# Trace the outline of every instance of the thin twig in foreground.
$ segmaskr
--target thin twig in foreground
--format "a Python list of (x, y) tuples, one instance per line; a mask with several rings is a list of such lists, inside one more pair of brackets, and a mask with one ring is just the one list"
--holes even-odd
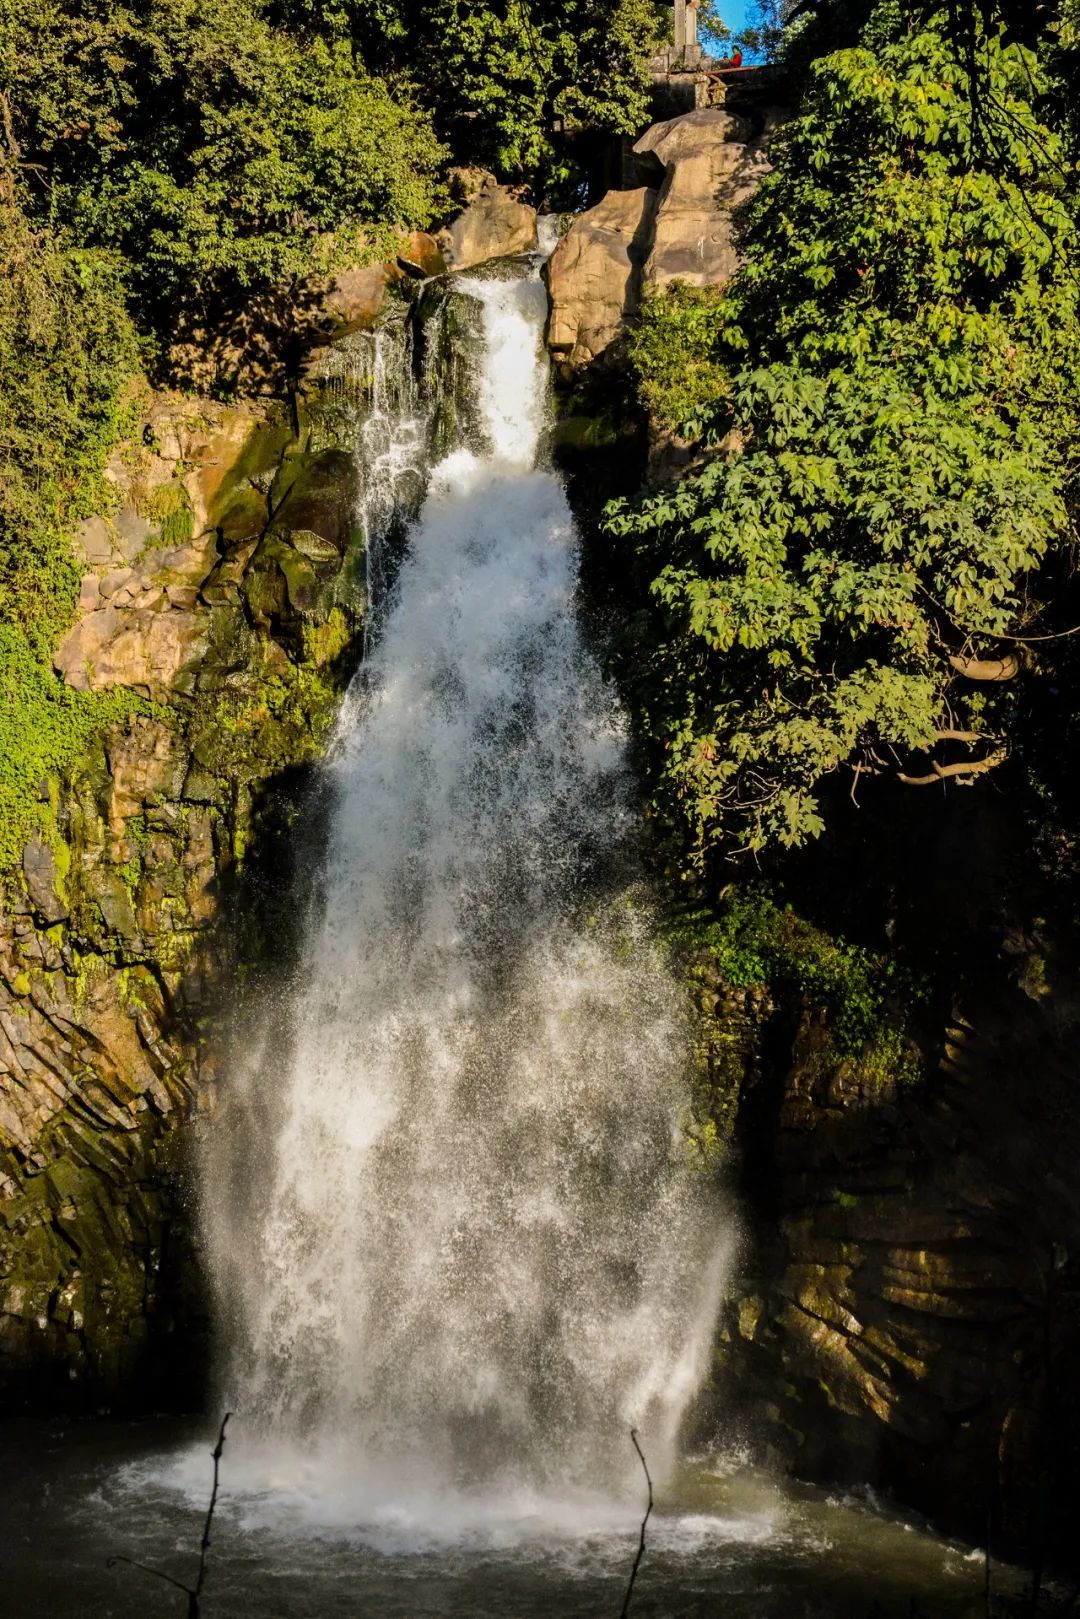
[(214, 1466), (212, 1490), (200, 1545), (199, 1565), (195, 1586), (189, 1586), (163, 1571), (137, 1561), (122, 1554), (114, 1554), (107, 1559), (107, 1567), (111, 1568), (120, 1563), (160, 1579), (184, 1592), (188, 1598), (187, 1619), (200, 1619), (200, 1598), (205, 1579), (207, 1554), (211, 1544), (210, 1533), (218, 1496), (220, 1462), (224, 1447), (226, 1427), (231, 1415), (228, 1411), (222, 1420), (216, 1444), (211, 1454)]
[(645, 1549), (646, 1541), (646, 1527), (653, 1508), (653, 1486), (646, 1459), (639, 1442), (637, 1430), (631, 1429), (630, 1436), (643, 1468), (648, 1488), (648, 1498), (647, 1507), (640, 1528), (639, 1544), (632, 1568), (621, 1612), (620, 1619), (627, 1619), (635, 1582)]

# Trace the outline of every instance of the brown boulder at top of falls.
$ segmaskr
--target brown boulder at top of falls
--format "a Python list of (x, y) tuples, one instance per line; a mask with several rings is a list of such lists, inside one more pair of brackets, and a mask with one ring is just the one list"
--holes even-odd
[(636, 189), (609, 191), (598, 204), (576, 219), (551, 258), (547, 273), (552, 306), (548, 345), (572, 365), (587, 365), (608, 347), (638, 307), (644, 291), (679, 280), (695, 285), (723, 285), (739, 266), (736, 232), (738, 210), (751, 196), (769, 168), (765, 147), (773, 122), (766, 116), (764, 132), (755, 137), (748, 122), (721, 108), (704, 108), (653, 126), (633, 147), (637, 176), (648, 183)]
[(640, 300), (643, 261), (649, 248), (657, 191), (645, 187), (633, 190), (608, 192), (597, 205), (579, 217), (558, 245), (546, 268), (551, 304), (548, 345), (577, 366), (595, 359), (616, 337), (625, 318), (635, 312)]
[(647, 284), (662, 286), (676, 279), (699, 285), (719, 285), (729, 280), (740, 259), (733, 236), (737, 211), (751, 197), (770, 167), (762, 140), (753, 140), (748, 123), (722, 108), (704, 108), (652, 127), (633, 147), (639, 165), (653, 160), (664, 171), (650, 249), (643, 273)]
[(465, 270), (494, 258), (510, 256), (531, 251), (537, 247), (537, 214), (535, 209), (520, 201), (510, 188), (498, 184), (491, 175), (483, 175), (469, 205), (436, 237), (447, 267), (451, 271)]

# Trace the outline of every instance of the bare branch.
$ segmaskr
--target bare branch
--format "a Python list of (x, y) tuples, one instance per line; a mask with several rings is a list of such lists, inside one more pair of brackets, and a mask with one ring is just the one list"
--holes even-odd
[(639, 1544), (631, 1572), (621, 1612), (620, 1619), (627, 1619), (629, 1612), (633, 1589), (645, 1549), (646, 1541), (646, 1527), (653, 1508), (653, 1485), (645, 1457), (639, 1442), (637, 1430), (631, 1429), (630, 1436), (644, 1471), (648, 1489), (648, 1498), (646, 1510), (640, 1526)]
[(958, 785), (969, 785), (972, 777), (989, 772), (1002, 764), (1008, 758), (1008, 748), (1002, 747), (980, 759), (971, 761), (963, 761), (947, 765), (932, 761), (932, 774), (913, 776), (899, 772), (897, 779), (904, 784), (918, 787), (932, 785), (952, 779), (956, 780)]
[(1080, 633), (1080, 624), (1064, 631), (1040, 635), (1028, 636), (1002, 634), (999, 638), (1023, 645), (1033, 644), (1070, 638)]
[(212, 1453), (213, 1467), (213, 1485), (202, 1537), (200, 1544), (200, 1557), (198, 1573), (194, 1589), (194, 1597), (197, 1602), (204, 1583), (206, 1570), (206, 1557), (211, 1543), (210, 1533), (218, 1496), (220, 1463), (225, 1441), (227, 1423), (232, 1413), (226, 1412), (222, 1420), (216, 1445)]
[(214, 1466), (212, 1491), (201, 1539), (198, 1571), (195, 1586), (190, 1586), (163, 1571), (120, 1554), (115, 1554), (106, 1559), (106, 1566), (111, 1568), (121, 1563), (170, 1584), (187, 1596), (187, 1619), (200, 1619), (200, 1596), (205, 1581), (207, 1553), (211, 1544), (210, 1533), (219, 1491), (219, 1468), (224, 1446), (226, 1429), (232, 1413), (226, 1412), (222, 1420), (216, 1444), (211, 1454)]
[(118, 1564), (123, 1564), (162, 1580), (182, 1591), (190, 1597), (192, 1593), (187, 1585), (163, 1571), (137, 1561), (122, 1554), (112, 1554), (106, 1560), (106, 1567), (111, 1569)]
[(982, 659), (956, 654), (949, 655), (948, 661), (951, 667), (964, 678), (980, 682), (1002, 682), (1012, 679), (1019, 673), (1020, 661), (1018, 656), (1011, 653), (997, 659)]

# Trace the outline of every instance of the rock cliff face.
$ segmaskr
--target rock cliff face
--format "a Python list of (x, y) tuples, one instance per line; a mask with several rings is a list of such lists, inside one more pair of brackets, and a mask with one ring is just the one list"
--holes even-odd
[(750, 198), (768, 168), (766, 146), (769, 121), (756, 133), (748, 120), (720, 107), (699, 110), (653, 127), (633, 147), (637, 170), (645, 184), (635, 189), (608, 192), (597, 205), (576, 219), (554, 252), (547, 271), (552, 306), (548, 342), (555, 356), (575, 367), (593, 362), (609, 348), (650, 287), (660, 288), (677, 279), (696, 285), (722, 285), (737, 268), (736, 234), (739, 208)]
[[(112, 468), (118, 508), (86, 525), (78, 539), (85, 559), (81, 615), (56, 653), (56, 667), (72, 685), (132, 692), (133, 710), (69, 776), (42, 782), (38, 831), (0, 890), (0, 1388), (13, 1400), (42, 1387), (138, 1400), (164, 1388), (182, 1364), (197, 1374), (199, 1304), (181, 1126), (209, 1082), (202, 1043), (207, 1021), (228, 1003), (246, 966), (282, 921), (284, 868), (260, 891), (265, 866), (288, 861), (287, 822), (305, 769), (323, 745), (364, 605), (352, 459), (339, 443), (340, 386), (313, 387), (295, 419), (283, 402), (227, 406), (169, 395), (152, 399), (138, 443), (126, 446)], [(168, 1339), (181, 1320), (186, 1338), (170, 1362)]]
[(1080, 1347), (1080, 1202), (1074, 1168), (1080, 1144), (1073, 1101), (1075, 1070), (1066, 1037), (1014, 982), (972, 993), (948, 1022), (942, 1052), (918, 1076), (836, 1056), (823, 1012), (810, 1006), (745, 1006), (723, 986), (720, 1020), (728, 1040), (741, 1029), (743, 1062), (720, 1078), (743, 1188), (744, 1268), (728, 1306), (718, 1351), (715, 1420), (742, 1433), (762, 1456), (801, 1476), (881, 1487), (984, 1544), (989, 1521), (993, 1544), (1011, 1553), (1070, 1552), (1072, 1532), (1065, 1507), (1080, 1475), (1080, 1416), (1073, 1373)]

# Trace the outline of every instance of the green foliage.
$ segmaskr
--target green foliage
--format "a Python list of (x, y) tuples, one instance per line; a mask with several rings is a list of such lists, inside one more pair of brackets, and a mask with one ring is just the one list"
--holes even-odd
[(0, 621), (0, 872), (16, 863), (29, 833), (49, 822), (48, 802), (41, 797), (42, 782), (76, 762), (107, 725), (129, 713), (134, 703), (130, 693), (96, 694), (75, 692), (56, 678), (21, 625)]
[(33, 230), (19, 205), (10, 171), (4, 169), (0, 150), (0, 869), (16, 859), (26, 833), (42, 815), (37, 793), (43, 778), (75, 760), (102, 726), (132, 706), (132, 697), (101, 698), (71, 691), (51, 672), (51, 651), (73, 612), (80, 579), (68, 541), (79, 519), (109, 506), (103, 469), (116, 438), (128, 423), (132, 384), (138, 368), (137, 343), (126, 312), (119, 266), (108, 254), (61, 248), (48, 232)]
[(1063, 142), (1032, 111), (1042, 72), (1030, 51), (990, 34), (980, 40), (980, 105), (1000, 111), (973, 131), (971, 85), (942, 21), (818, 61), (805, 109), (776, 143), (776, 171), (762, 187), (747, 235), (747, 261), (724, 301), (715, 358), (731, 375), (702, 434), (713, 459), (682, 483), (609, 513), (611, 531), (634, 537), (651, 585), (651, 606), (638, 621), (628, 677), (654, 764), (659, 808), (696, 850), (796, 845), (823, 830), (822, 786), (832, 776), (899, 774), (912, 780), (974, 780), (1006, 755), (1016, 722), (1012, 682), (974, 683), (986, 660), (1014, 673), (1016, 638), (1038, 631), (1043, 604), (1039, 565), (1071, 540), (1067, 500), (1075, 474), (1080, 370), (1075, 228), (1062, 188)]
[(142, 513), (157, 529), (161, 543), (170, 547), (178, 547), (185, 544), (192, 538), (194, 531), (194, 517), (186, 491), (181, 483), (173, 482), (156, 488), (143, 506)]
[(78, 578), (66, 536), (80, 519), (108, 505), (103, 469), (115, 441), (129, 421), (133, 381), (138, 371), (138, 345), (126, 311), (120, 265), (105, 253), (63, 248), (49, 232), (32, 228), (3, 172), (0, 152), (0, 617), (18, 622), (44, 646), (68, 620), (78, 592)]
[(716, 910), (691, 906), (676, 911), (668, 923), (668, 939), (682, 956), (691, 958), (706, 953), (732, 987), (766, 986), (780, 999), (798, 995), (811, 1007), (828, 1010), (832, 1034), (841, 1052), (852, 1052), (884, 1042), (892, 1049), (895, 1020), (894, 1001), (910, 1006), (920, 997), (918, 987), (890, 960), (833, 937), (797, 916), (790, 907), (779, 905), (765, 885), (751, 885), (730, 890)]
[(647, 296), (628, 336), (628, 355), (640, 398), (654, 427), (667, 434), (696, 434), (706, 413), (710, 412), (728, 385), (728, 372), (715, 356), (722, 323), (723, 296), (719, 289), (676, 282)]
[(364, 256), (383, 256), (396, 230), (428, 223), (439, 198), (434, 174), (443, 154), (426, 117), (416, 109), (407, 85), (392, 86), (367, 72), (333, 12), (299, 32), (274, 25), (264, 0), (154, 0), (123, 7), (100, 0), (9, 0), (3, 77), (24, 162), (37, 164), (43, 180), (34, 192), (51, 219), (69, 227), (80, 241), (113, 247), (127, 255), (145, 312), (160, 323), (164, 309), (226, 290), (267, 286)]
[(423, 62), (421, 93), (456, 161), (484, 164), (506, 178), (530, 182), (542, 192), (556, 191), (574, 172), (570, 142), (577, 131), (636, 134), (647, 120), (649, 87), (647, 63), (669, 25), (670, 9), (658, 0), (494, 0), (462, 7), (456, 0), (392, 0), (376, 9), (352, 0), (346, 7), (351, 26), (367, 51), (399, 71), (414, 71), (416, 62)]

